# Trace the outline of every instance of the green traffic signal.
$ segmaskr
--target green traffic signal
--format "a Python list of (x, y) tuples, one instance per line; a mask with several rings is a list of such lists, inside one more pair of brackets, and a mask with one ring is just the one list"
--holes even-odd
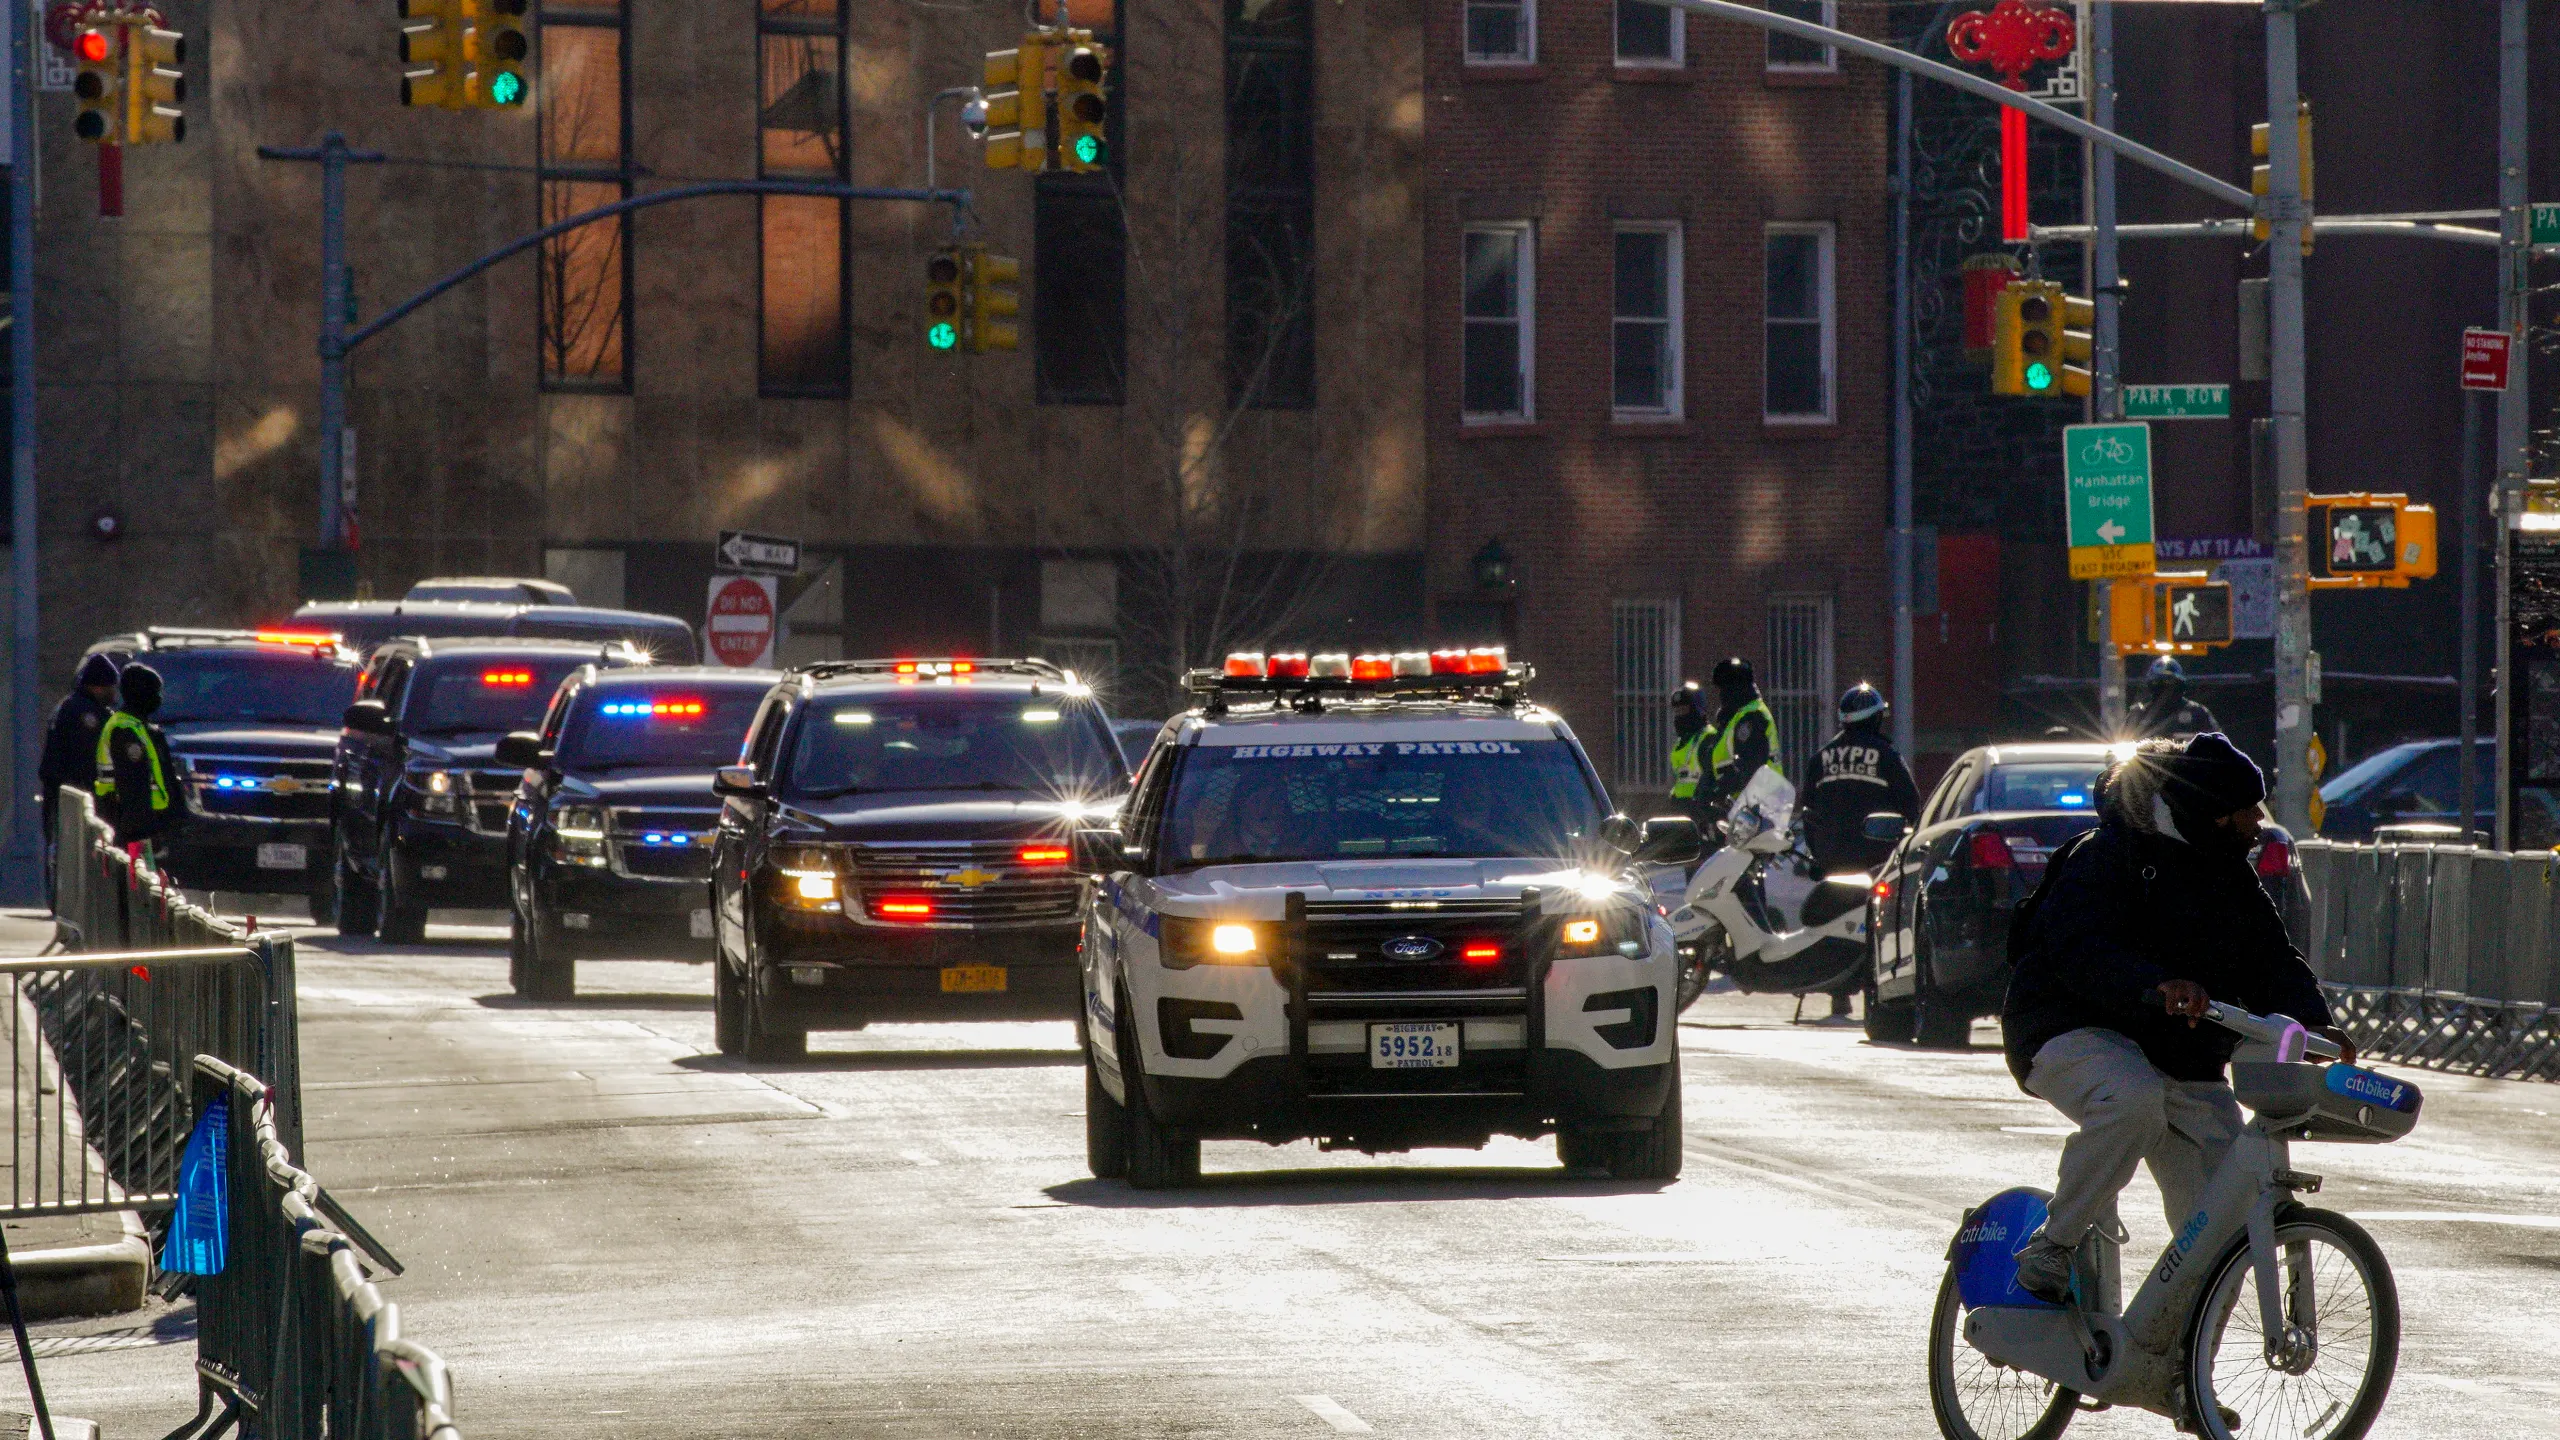
[(489, 82), (488, 93), (491, 103), (501, 106), (513, 106), (521, 103), (525, 97), (526, 86), (522, 76), (515, 71), (507, 70), (498, 72)]
[(1102, 148), (1100, 138), (1090, 135), (1080, 135), (1074, 140), (1073, 149), (1075, 158), (1080, 164), (1093, 165), (1100, 163)]
[(2054, 381), (2054, 373), (2049, 365), (2042, 362), (2033, 362), (2026, 366), (2024, 374), (2026, 386), (2030, 391), (2041, 392), (2052, 388)]
[(957, 334), (956, 327), (947, 321), (931, 325), (927, 332), (928, 345), (938, 350), (949, 350), (955, 348), (957, 343)]

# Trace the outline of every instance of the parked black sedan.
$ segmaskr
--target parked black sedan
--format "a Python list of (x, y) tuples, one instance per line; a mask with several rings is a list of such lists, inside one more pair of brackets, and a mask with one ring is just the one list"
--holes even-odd
[(714, 770), (737, 762), (750, 720), (781, 675), (771, 671), (700, 667), (609, 670), (589, 665), (563, 680), (539, 731), (513, 732), (498, 743), (497, 759), (525, 771), (508, 827), (511, 926), (510, 976), (518, 996), (553, 1001), (573, 996), (575, 962), (587, 957), (705, 961), (713, 957), (709, 880), (719, 803), (711, 790)]
[[(2114, 755), (2109, 746), (2086, 743), (2035, 743), (1979, 747), (1960, 756), (1934, 790), (1910, 831), (1875, 873), (1869, 924), (1870, 975), (1865, 1002), (1865, 1029), (1870, 1040), (1910, 1042), (1933, 1048), (1963, 1048), (1975, 1018), (1998, 1013), (2009, 979), (2007, 940), (2011, 912), (2042, 878), (2046, 864), (2059, 844), (2096, 825), (2097, 780)], [(2252, 858), (2261, 881), (2296, 934), (2306, 900), (2288, 831), (2270, 824)]]

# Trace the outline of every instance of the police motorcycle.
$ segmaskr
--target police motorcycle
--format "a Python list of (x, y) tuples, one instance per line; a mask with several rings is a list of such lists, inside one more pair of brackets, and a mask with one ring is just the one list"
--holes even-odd
[(1796, 788), (1773, 768), (1762, 766), (1744, 787), (1717, 828), (1725, 842), (1692, 873), (1668, 919), (1682, 959), (1678, 1002), (1685, 1011), (1716, 972), (1726, 973), (1743, 993), (1829, 994), (1851, 981), (1867, 962), (1866, 924), (1869, 877), (1863, 874), (1823, 875), (1805, 846), (1796, 819)]

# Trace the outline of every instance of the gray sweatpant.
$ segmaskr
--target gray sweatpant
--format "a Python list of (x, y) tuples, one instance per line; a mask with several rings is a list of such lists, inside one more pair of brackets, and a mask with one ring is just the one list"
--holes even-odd
[(2060, 1035), (2037, 1050), (2025, 1086), (2078, 1124), (2081, 1130), (2065, 1142), (2045, 1233), (2057, 1243), (2075, 1247), (2094, 1225), (2121, 1237), (2116, 1201), (2138, 1162), (2146, 1162), (2163, 1195), (2167, 1221), (2172, 1233), (2192, 1215), (2204, 1183), (2239, 1134), (2243, 1119), (2228, 1083), (2173, 1081), (2152, 1065), (2135, 1042), (2114, 1030), (2083, 1028)]

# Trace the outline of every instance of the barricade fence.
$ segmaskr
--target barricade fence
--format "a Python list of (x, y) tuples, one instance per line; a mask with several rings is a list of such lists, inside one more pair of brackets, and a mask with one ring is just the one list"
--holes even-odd
[(256, 1440), (459, 1440), (448, 1371), (437, 1354), (402, 1337), (397, 1306), (385, 1300), (364, 1273), (358, 1242), (331, 1220), (336, 1210), (279, 1136), (271, 1089), (250, 1072), (208, 1056), (194, 1061), (192, 1091), (197, 1114), (226, 1098), (222, 1263), (197, 1279), (199, 1396), (197, 1415), (168, 1440), (213, 1440), (235, 1423)]
[(2343, 1027), (2375, 1059), (2493, 1077), (2560, 1080), (2560, 852), (2496, 852), (2467, 846), (2350, 844), (2313, 840), (2296, 847), (2310, 895), (2303, 946)]

